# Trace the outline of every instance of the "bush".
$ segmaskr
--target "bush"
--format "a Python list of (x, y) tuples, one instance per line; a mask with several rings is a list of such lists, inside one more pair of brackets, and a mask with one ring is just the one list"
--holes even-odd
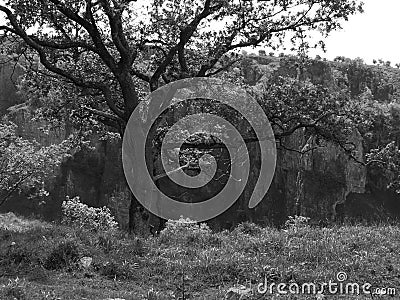
[(79, 197), (70, 198), (67, 196), (67, 200), (63, 202), (62, 207), (63, 218), (62, 219), (62, 223), (68, 225), (73, 225), (92, 230), (99, 231), (106, 231), (110, 230), (117, 229), (117, 223), (114, 218), (111, 214), (110, 210), (106, 207), (98, 208), (90, 207), (85, 204), (81, 203)]
[(166, 223), (166, 227), (160, 233), (160, 238), (161, 242), (166, 243), (183, 243), (191, 245), (199, 244), (203, 245), (207, 244), (208, 240), (212, 236), (212, 232), (208, 225), (204, 223), (198, 224), (194, 221), (187, 219), (180, 218), (179, 220), (168, 220)]
[(309, 217), (299, 216), (295, 215), (297, 216), (289, 216), (288, 219), (285, 223), (285, 227), (286, 229), (296, 231), (303, 228), (308, 228), (309, 226), (308, 221), (309, 223), (310, 218)]

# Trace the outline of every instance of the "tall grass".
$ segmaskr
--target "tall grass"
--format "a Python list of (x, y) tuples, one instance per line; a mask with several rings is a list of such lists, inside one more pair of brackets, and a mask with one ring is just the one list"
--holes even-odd
[[(65, 226), (45, 224), (21, 231), (12, 231), (6, 226), (0, 227), (0, 287), (0, 294), (4, 299), (13, 287), (7, 280), (26, 280), (25, 284), (14, 284), (16, 289), (22, 289), (29, 299), (43, 299), (43, 291), (61, 299), (107, 299), (107, 296), (126, 299), (177, 299), (183, 295), (187, 299), (221, 299), (228, 288), (239, 285), (255, 287), (267, 277), (270, 282), (283, 283), (325, 282), (335, 280), (337, 272), (345, 272), (351, 282), (368, 282), (377, 287), (395, 287), (400, 293), (400, 227), (391, 225), (368, 226), (349, 226), (325, 228), (312, 228), (303, 223), (281, 230), (260, 227), (250, 223), (243, 223), (231, 232), (225, 231), (214, 233), (205, 225), (170, 222), (158, 237), (141, 238), (118, 231), (103, 232)], [(89, 268), (84, 268), (80, 263), (81, 257), (90, 257), (94, 260)], [(45, 283), (32, 276), (39, 270), (44, 273)], [(97, 287), (82, 291), (82, 283)], [(279, 299), (291, 299), (288, 295)], [(47, 287), (50, 280), (52, 288)]]

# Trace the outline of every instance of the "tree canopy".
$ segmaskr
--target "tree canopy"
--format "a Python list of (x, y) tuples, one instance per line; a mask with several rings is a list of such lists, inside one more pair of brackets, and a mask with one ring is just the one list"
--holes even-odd
[[(276, 48), (282, 47), (284, 39), (292, 42), (293, 49), (305, 49), (311, 46), (307, 38), (310, 32), (320, 32), (324, 36), (336, 29), (353, 14), (362, 11), (362, 3), (358, 1), (334, 0), (291, 0), (271, 1), (209, 0), (154, 0), (150, 2), (122, 0), (93, 0), (77, 1), (43, 0), (34, 1), (10, 0), (0, 6), (0, 11), (6, 18), (6, 22), (0, 25), (0, 31), (10, 37), (17, 37), (23, 41), (20, 52), (29, 62), (38, 57), (40, 62), (39, 73), (67, 83), (70, 102), (75, 103), (106, 125), (114, 127), (122, 134), (127, 120), (140, 101), (142, 95), (155, 90), (161, 85), (182, 78), (198, 76), (213, 76), (225, 70), (238, 60), (236, 49), (262, 45)], [(73, 98), (72, 94), (81, 96)], [(319, 45), (324, 46), (322, 40)]]

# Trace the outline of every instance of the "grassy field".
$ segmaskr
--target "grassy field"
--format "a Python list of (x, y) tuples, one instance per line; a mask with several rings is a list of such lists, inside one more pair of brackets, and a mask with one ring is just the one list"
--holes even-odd
[[(157, 237), (146, 238), (130, 236), (123, 232), (96, 232), (19, 218), (11, 214), (0, 216), (0, 299), (97, 299), (147, 299), (151, 300), (170, 299), (303, 299), (400, 299), (400, 228), (396, 226), (349, 226), (326, 228), (312, 228), (306, 225), (293, 226), (285, 230), (262, 228), (246, 223), (239, 225), (234, 231), (214, 233), (205, 227), (172, 223)], [(392, 293), (396, 291), (398, 295), (355, 295), (345, 288), (347, 283), (372, 284), (368, 291)], [(319, 288), (330, 281), (335, 283), (338, 292), (330, 293), (326, 285), (323, 294), (309, 294), (313, 289), (305, 290), (304, 294), (293, 294), (297, 286), (301, 290), (311, 284)], [(265, 294), (261, 294), (258, 285), (266, 282), (269, 289)], [(287, 284), (281, 290), (289, 293), (283, 294), (278, 292), (278, 284)], [(343, 282), (341, 295), (339, 282)], [(378, 288), (394, 288), (386, 291)]]

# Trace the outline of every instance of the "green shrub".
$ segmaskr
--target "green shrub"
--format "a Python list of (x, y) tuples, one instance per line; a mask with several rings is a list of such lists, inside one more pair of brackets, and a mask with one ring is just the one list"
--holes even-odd
[(166, 227), (160, 233), (160, 241), (167, 244), (171, 244), (179, 243), (177, 244), (198, 245), (207, 245), (209, 240), (212, 235), (212, 232), (208, 225), (204, 223), (198, 224), (194, 221), (187, 219), (180, 218), (179, 220), (168, 220), (166, 223)]
[(63, 213), (62, 222), (63, 224), (68, 225), (79, 226), (79, 227), (97, 231), (105, 231), (117, 229), (117, 223), (114, 218), (111, 214), (110, 210), (106, 207), (96, 208), (87, 206), (86, 204), (81, 203), (79, 197), (70, 198), (67, 196), (67, 200), (62, 203), (62, 215)]

